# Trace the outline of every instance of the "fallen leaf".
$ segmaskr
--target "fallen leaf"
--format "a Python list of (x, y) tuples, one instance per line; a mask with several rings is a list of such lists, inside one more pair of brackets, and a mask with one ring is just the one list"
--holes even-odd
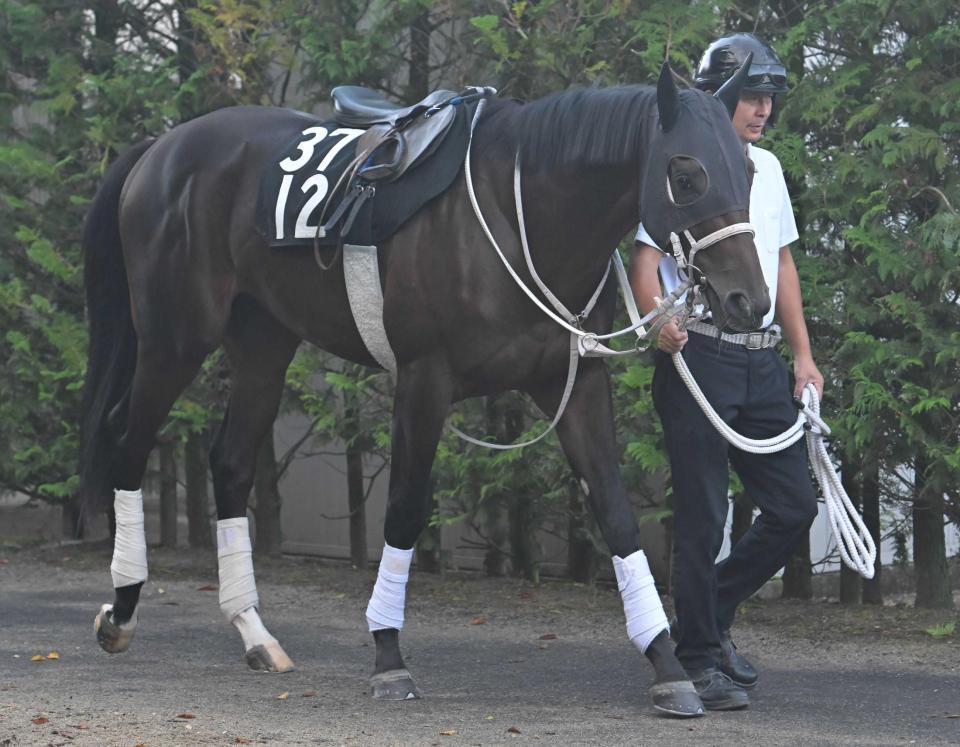
[(535, 599), (536, 595), (534, 591), (525, 590), (518, 593), (519, 598), (527, 600)]
[(80, 730), (85, 730), (89, 729), (89, 725), (85, 722), (79, 722), (81, 723), (70, 725), (72, 724), (68, 724), (69, 727)]
[(5, 558), (0, 558), (0, 565), (5, 565), (9, 563), (9, 560)]
[(541, 640), (553, 640), (557, 639), (557, 635), (552, 633), (547, 633), (542, 635), (538, 638)]
[(476, 617), (478, 618), (474, 618), (471, 622), (471, 625), (481, 625), (486, 624), (486, 620), (482, 617)]
[(195, 719), (196, 717), (194, 714), (187, 712), (179, 714), (174, 718), (187, 720), (190, 719)]
[(440, 731), (440, 735), (445, 736), (455, 736), (459, 733), (455, 730), (443, 730), (445, 731)]
[(302, 697), (314, 697), (318, 695), (318, 691), (314, 690), (308, 690), (303, 693)]
[(52, 660), (58, 660), (60, 657), (59, 653), (55, 651), (52, 651), (47, 654), (46, 658)]
[(483, 718), (486, 720), (493, 720), (494, 718), (495, 717), (491, 715), (487, 715)]
[(521, 733), (520, 729), (514, 726), (510, 726), (506, 731), (509, 733), (515, 734), (519, 734)]
[(31, 661), (36, 662), (41, 662), (45, 660), (45, 657), (41, 655), (35, 655), (31, 657)]
[(237, 736), (234, 741), (237, 744), (251, 744), (252, 740), (243, 737)]
[(196, 589), (199, 591), (217, 591), (219, 586), (211, 584), (207, 584)]
[(276, 699), (285, 700), (289, 698), (289, 692), (284, 692), (276, 696)]
[(46, 717), (38, 716), (31, 719), (33, 724), (40, 725), (48, 723), (49, 719)]

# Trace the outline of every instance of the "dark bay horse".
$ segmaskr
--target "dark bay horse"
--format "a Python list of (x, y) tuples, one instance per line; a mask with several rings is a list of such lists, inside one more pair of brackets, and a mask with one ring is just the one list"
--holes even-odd
[[(315, 122), (303, 114), (284, 109), (243, 107), (218, 110), (128, 150), (110, 168), (91, 208), (83, 234), (90, 341), (83, 424), (82, 489), (87, 511), (101, 510), (111, 495), (118, 516), (113, 566), (115, 600), (96, 616), (97, 637), (105, 651), (124, 651), (132, 639), (146, 566), (140, 486), (155, 436), (174, 402), (212, 351), (223, 344), (233, 368), (228, 407), (210, 454), (217, 510), (221, 608), (242, 636), (251, 668), (284, 672), (293, 664), (260, 620), (245, 516), (258, 448), (277, 413), (287, 367), (302, 339), (351, 361), (375, 366), (350, 312), (342, 270), (320, 271), (310, 249), (271, 250), (252, 224), (260, 174), (281, 145)], [(478, 121), (472, 147), (473, 181), (485, 218), (514, 268), (526, 279), (511, 186), (515, 157), (522, 152), (524, 211), (533, 260), (547, 286), (571, 308), (582, 308), (600, 282), (614, 247), (641, 220), (658, 243), (668, 247), (671, 232), (697, 238), (746, 219), (749, 190), (748, 163), (729, 120), (743, 76), (732, 79), (720, 99), (677, 87), (665, 65), (658, 85), (564, 92), (527, 104), (495, 100)], [(570, 335), (545, 316), (513, 283), (476, 222), (461, 178), (381, 245), (379, 252), (385, 328), (398, 364), (392, 432), (392, 457), (383, 560), (367, 617), (376, 642), (375, 694), (393, 699), (417, 696), (398, 647), (410, 551), (428, 519), (427, 485), (436, 447), (452, 402), (511, 389), (527, 392), (547, 413), (554, 412), (566, 381)], [(586, 484), (592, 509), (616, 563), (629, 626), (652, 619), (652, 641), (635, 642), (655, 667), (654, 703), (659, 709), (684, 716), (703, 710), (676, 658), (649, 572), (620, 571), (619, 560), (642, 557), (637, 523), (620, 476), (608, 373), (602, 360), (585, 358), (557, 432), (573, 470)], [(698, 254), (696, 261), (714, 317), (730, 329), (755, 329), (770, 305), (751, 235), (738, 232)], [(584, 327), (601, 333), (612, 328), (616, 290), (611, 279)], [(643, 597), (645, 610), (629, 607)]]

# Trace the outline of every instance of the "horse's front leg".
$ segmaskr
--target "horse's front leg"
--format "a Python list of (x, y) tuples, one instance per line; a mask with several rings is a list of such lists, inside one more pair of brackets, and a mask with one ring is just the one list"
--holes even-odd
[(439, 357), (429, 357), (402, 366), (398, 372), (392, 428), (392, 451), (389, 493), (384, 529), (385, 544), (375, 585), (366, 612), (368, 628), (373, 635), (376, 647), (375, 670), (370, 680), (374, 698), (390, 700), (415, 699), (421, 697), (400, 653), (399, 634), (404, 622), (405, 592), (414, 545), (429, 519), (429, 478), (437, 446), (452, 397), (452, 376), (445, 361)]
[[(645, 556), (640, 547), (638, 524), (620, 475), (609, 379), (605, 364), (600, 359), (586, 359), (581, 362), (577, 379), (564, 414), (556, 429), (565, 453), (576, 475), (586, 482), (590, 505), (611, 553), (626, 616), (628, 637), (654, 666), (656, 677), (650, 691), (654, 707), (659, 711), (676, 716), (695, 716), (704, 714), (703, 705), (687, 675), (675, 655), (667, 621)], [(561, 379), (530, 392), (545, 412), (554, 412), (565, 382)]]

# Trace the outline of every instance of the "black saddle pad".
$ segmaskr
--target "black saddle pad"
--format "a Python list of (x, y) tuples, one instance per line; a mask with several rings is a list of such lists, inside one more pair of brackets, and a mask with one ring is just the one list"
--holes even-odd
[[(293, 140), (283, 146), (271, 160), (261, 176), (255, 218), (257, 228), (272, 247), (313, 245), (320, 216), (328, 221), (351, 185), (345, 182), (331, 195), (345, 169), (355, 157), (356, 140), (365, 131), (318, 120)], [(475, 105), (461, 105), (447, 135), (434, 154), (392, 183), (377, 183), (375, 196), (363, 204), (348, 234), (342, 238), (345, 244), (376, 245), (393, 234), (422, 207), (449, 187), (461, 169), (469, 140), (469, 128)], [(321, 245), (336, 245), (341, 239), (339, 225), (330, 234), (319, 238)]]

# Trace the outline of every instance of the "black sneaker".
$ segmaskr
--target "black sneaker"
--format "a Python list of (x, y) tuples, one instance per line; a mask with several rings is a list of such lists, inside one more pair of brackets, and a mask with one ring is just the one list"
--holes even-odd
[(749, 697), (745, 690), (738, 686), (725, 674), (716, 667), (709, 667), (704, 669), (688, 672), (694, 686), (704, 705), (707, 710), (739, 710), (749, 706)]
[(720, 633), (721, 657), (719, 663), (719, 668), (721, 672), (729, 677), (734, 683), (742, 688), (748, 689), (754, 687), (758, 680), (758, 672), (746, 658), (738, 653), (737, 649), (731, 638), (729, 630)]

